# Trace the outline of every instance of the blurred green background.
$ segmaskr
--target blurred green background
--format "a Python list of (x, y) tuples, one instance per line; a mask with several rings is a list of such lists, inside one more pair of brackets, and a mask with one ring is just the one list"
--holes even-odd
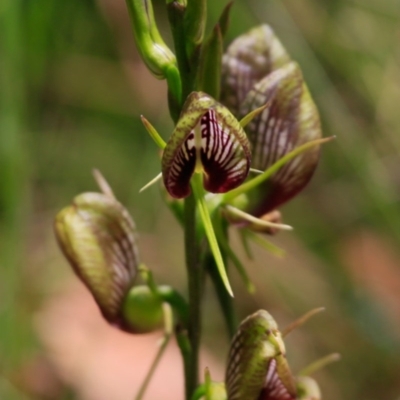
[[(157, 174), (160, 168), (158, 151), (140, 123), (139, 115), (144, 113), (166, 139), (173, 128), (167, 111), (165, 82), (157, 81), (146, 71), (135, 49), (124, 0), (2, 0), (0, 4), (0, 399), (97, 399), (109, 398), (92, 394), (91, 385), (101, 389), (107, 380), (116, 385), (114, 399), (132, 399), (137, 385), (132, 383), (131, 396), (117, 395), (121, 375), (135, 375), (134, 366), (148, 358), (131, 359), (131, 369), (117, 364), (99, 381), (77, 379), (92, 374), (85, 347), (69, 345), (69, 338), (78, 336), (79, 323), (70, 335), (68, 330), (75, 319), (87, 321), (91, 318), (83, 312), (99, 314), (59, 253), (52, 232), (53, 215), (78, 193), (96, 189), (90, 170), (97, 166), (111, 183), (118, 198), (131, 210), (141, 234), (142, 259), (155, 270), (157, 281), (169, 283), (185, 292), (181, 230), (164, 205), (157, 186), (139, 195), (137, 190)], [(241, 318), (261, 307), (270, 311), (282, 327), (312, 307), (324, 306), (328, 309), (287, 338), (288, 358), (294, 371), (330, 352), (341, 352), (343, 360), (316, 374), (325, 399), (400, 400), (400, 157), (400, 4), (398, 0), (235, 0), (227, 42), (260, 22), (270, 24), (294, 59), (299, 62), (321, 114), (325, 136), (336, 135), (337, 141), (324, 146), (319, 168), (307, 190), (283, 209), (284, 220), (295, 227), (294, 233), (282, 233), (272, 239), (288, 252), (282, 260), (255, 248), (255, 260), (247, 265), (258, 290), (254, 296), (249, 296), (234, 272), (233, 277), (237, 308)], [(210, 284), (205, 297), (204, 343), (222, 372), (228, 346), (220, 313)], [(164, 37), (171, 43), (162, 0), (153, 0), (156, 13)], [(226, 1), (209, 0), (209, 25), (216, 21)], [(73, 374), (77, 364), (67, 363), (63, 348), (80, 354), (80, 372)], [(98, 332), (84, 324), (86, 334), (99, 338)], [(166, 387), (164, 398), (181, 399)], [(115, 340), (109, 352), (123, 352)], [(63, 302), (74, 305), (67, 312)], [(106, 372), (107, 358), (100, 363)], [(176, 374), (182, 374), (178, 364)], [(56, 340), (62, 330), (62, 339)]]

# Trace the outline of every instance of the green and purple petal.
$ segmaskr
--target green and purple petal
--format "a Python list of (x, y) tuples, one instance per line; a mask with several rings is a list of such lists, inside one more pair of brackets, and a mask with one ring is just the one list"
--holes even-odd
[(213, 193), (224, 193), (237, 187), (246, 179), (250, 166), (251, 153), (249, 143), (246, 135), (236, 118), (223, 106), (207, 94), (200, 92), (192, 92), (186, 101), (179, 120), (172, 135), (165, 148), (162, 161), (162, 173), (165, 186), (169, 194), (175, 198), (182, 198), (190, 195), (190, 179), (195, 172), (203, 173), (203, 183), (206, 190)]
[[(240, 108), (239, 116), (243, 116), (270, 101), (269, 106), (249, 123), (246, 129), (252, 148), (252, 168), (265, 170), (289, 152), (303, 144), (322, 137), (322, 135), (318, 111), (303, 80), (303, 76), (297, 63), (291, 62), (274, 71), (255, 85), (246, 97)], [(261, 216), (273, 210), (289, 200), (302, 190), (312, 177), (318, 163), (320, 150), (318, 145), (291, 160), (278, 171), (267, 181), (256, 189), (250, 199), (250, 207), (251, 213), (257, 216)]]

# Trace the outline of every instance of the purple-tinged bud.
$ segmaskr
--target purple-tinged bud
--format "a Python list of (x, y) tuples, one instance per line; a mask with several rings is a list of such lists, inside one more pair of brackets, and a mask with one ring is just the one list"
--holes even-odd
[(121, 308), (125, 297), (131, 288), (135, 279), (139, 262), (136, 244), (136, 233), (134, 223), (127, 211), (117, 200), (105, 194), (97, 193), (86, 193), (76, 196), (71, 205), (59, 212), (55, 220), (55, 233), (61, 249), (78, 276), (91, 292), (103, 315), (111, 324), (121, 325)]
[(224, 104), (236, 115), (239, 110), (240, 105), (254, 85), (271, 72), (290, 62), (290, 58), (286, 51), (272, 30), (268, 25), (265, 24), (252, 29), (248, 32), (240, 36), (231, 43), (223, 57), (222, 75), (221, 102)]
[[(265, 170), (292, 150), (310, 141), (321, 138), (322, 135), (318, 111), (303, 80), (303, 76), (297, 63), (291, 62), (273, 72), (256, 84), (246, 97), (240, 108), (239, 116), (244, 116), (253, 110), (269, 102), (269, 106), (252, 120), (248, 125), (246, 129), (252, 148), (252, 168), (259, 170)], [(249, 212), (256, 216), (261, 216), (272, 211), (293, 197), (304, 188), (311, 178), (319, 161), (320, 146), (315, 146), (297, 156), (282, 167), (270, 178), (249, 194)]]
[(192, 92), (186, 100), (179, 120), (165, 148), (162, 161), (162, 173), (165, 186), (170, 195), (175, 198), (183, 198), (190, 194), (190, 181), (193, 173), (203, 173), (203, 184), (206, 190), (213, 193), (223, 193), (233, 189), (240, 185), (246, 178), (249, 170), (251, 158), (249, 143), (246, 135), (239, 123), (229, 110), (207, 94), (200, 92)]
[(268, 312), (261, 310), (246, 318), (241, 324), (232, 341), (229, 354), (225, 382), (229, 400), (296, 400), (296, 395), (295, 383), (286, 359), (284, 342), (275, 321)]

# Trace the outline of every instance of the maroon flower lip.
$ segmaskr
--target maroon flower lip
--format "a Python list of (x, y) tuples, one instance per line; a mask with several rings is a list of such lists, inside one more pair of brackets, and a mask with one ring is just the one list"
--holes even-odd
[(170, 195), (175, 198), (182, 198), (190, 195), (190, 179), (195, 172), (203, 173), (203, 185), (206, 190), (213, 193), (224, 193), (237, 187), (245, 180), (249, 171), (251, 154), (247, 137), (239, 123), (235, 118), (226, 108), (206, 94), (199, 92), (193, 92), (187, 99), (180, 119), (165, 149), (162, 162), (162, 173), (165, 186)]

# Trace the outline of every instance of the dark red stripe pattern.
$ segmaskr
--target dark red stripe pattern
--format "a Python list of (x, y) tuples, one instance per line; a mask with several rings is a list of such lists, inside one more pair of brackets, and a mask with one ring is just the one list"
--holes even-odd
[(201, 119), (201, 160), (204, 170), (204, 186), (207, 191), (214, 193), (223, 193), (233, 189), (242, 183), (248, 174), (249, 166), (248, 157), (244, 152), (240, 143), (223, 120), (217, 121), (215, 110), (209, 110)]

